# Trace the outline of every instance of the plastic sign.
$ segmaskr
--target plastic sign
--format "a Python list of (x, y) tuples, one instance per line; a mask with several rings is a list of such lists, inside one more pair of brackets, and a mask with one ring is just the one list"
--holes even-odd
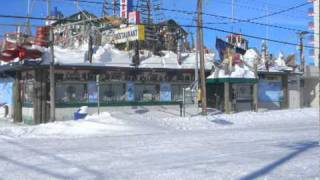
[(114, 44), (125, 43), (129, 41), (144, 40), (145, 38), (144, 26), (142, 25), (133, 25), (131, 26), (127, 26), (129, 27), (118, 29), (120, 30), (115, 30), (113, 38), (113, 42)]
[(126, 18), (127, 20), (129, 12), (132, 10), (133, 4), (133, 0), (119, 0), (121, 1), (120, 4), (120, 17), (122, 18)]

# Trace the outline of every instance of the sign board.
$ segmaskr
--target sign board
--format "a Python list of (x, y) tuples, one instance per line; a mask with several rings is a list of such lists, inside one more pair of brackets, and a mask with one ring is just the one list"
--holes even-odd
[(134, 101), (135, 100), (134, 95), (135, 94), (134, 87), (134, 83), (132, 81), (128, 81), (127, 84), (127, 101)]
[(126, 19), (128, 18), (128, 14), (133, 8), (133, 0), (120, 0), (120, 17), (122, 18), (126, 18)]
[(258, 86), (258, 98), (260, 102), (280, 102), (282, 98), (283, 94), (282, 89), (282, 85), (281, 81), (259, 81)]
[(89, 82), (88, 83), (88, 99), (89, 103), (96, 103), (97, 101), (97, 87), (96, 82), (92, 81), (91, 81)]
[(160, 86), (160, 101), (171, 101), (171, 84), (167, 83), (161, 83)]
[(129, 24), (140, 24), (140, 12), (138, 11), (132, 11), (134, 12), (129, 12), (129, 16), (128, 20)]
[(120, 30), (115, 30), (113, 38), (113, 42), (114, 44), (125, 43), (129, 41), (144, 40), (145, 36), (144, 31), (144, 26), (142, 25), (134, 25), (123, 28), (119, 29)]

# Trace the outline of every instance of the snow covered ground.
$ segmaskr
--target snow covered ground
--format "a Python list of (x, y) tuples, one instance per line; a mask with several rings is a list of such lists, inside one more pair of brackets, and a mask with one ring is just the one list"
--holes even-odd
[(303, 109), (260, 112), (245, 112), (229, 115), (212, 112), (206, 117), (197, 116), (195, 109), (189, 108), (187, 112), (188, 117), (182, 118), (178, 117), (179, 109), (175, 106), (159, 106), (155, 107), (143, 107), (121, 108), (110, 110), (99, 115), (91, 115), (84, 120), (59, 122), (35, 126), (10, 126), (2, 120), (0, 131), (0, 179), (159, 179), (315, 179), (320, 176), (319, 147), (319, 115), (317, 109)]

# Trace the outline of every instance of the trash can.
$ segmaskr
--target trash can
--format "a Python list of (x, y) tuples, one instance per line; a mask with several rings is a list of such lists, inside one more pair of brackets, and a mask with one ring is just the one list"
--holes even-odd
[(87, 115), (87, 111), (88, 107), (87, 106), (83, 106), (79, 108), (74, 114), (74, 120), (84, 119)]

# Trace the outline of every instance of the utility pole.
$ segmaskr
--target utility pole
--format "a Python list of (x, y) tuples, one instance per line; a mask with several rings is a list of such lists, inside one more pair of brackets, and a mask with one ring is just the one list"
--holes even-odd
[[(196, 55), (195, 60), (195, 90), (196, 94), (195, 98), (196, 96), (195, 101), (196, 106), (198, 109), (198, 105), (199, 106), (197, 97), (198, 97), (199, 81), (199, 70), (198, 66), (199, 58), (199, 50), (198, 52), (199, 42), (197, 37), (196, 39), (196, 48), (195, 57)], [(193, 40), (193, 37), (192, 38)]]
[[(304, 54), (304, 50), (303, 39), (305, 34), (306, 36), (307, 32), (303, 31), (298, 33), (299, 39), (299, 49), (300, 65), (300, 70), (304, 75), (305, 69), (305, 64)], [(303, 84), (299, 87), (301, 88), (300, 91), (300, 106), (304, 107), (304, 83), (301, 83)]]
[(302, 73), (304, 73), (305, 67), (304, 51), (304, 47), (303, 42), (304, 35), (305, 35), (309, 32), (303, 31), (298, 33), (299, 39), (299, 45), (300, 61), (300, 69)]
[[(52, 24), (50, 24), (50, 33), (49, 37), (50, 45), (50, 67), (49, 72), (50, 90), (50, 122), (54, 122), (55, 120), (55, 81), (54, 64), (54, 36)], [(48, 15), (49, 21), (50, 23), (51, 13), (51, 0), (47, 0), (48, 6)]]
[(206, 91), (206, 84), (205, 71), (204, 56), (203, 37), (202, 18), (202, 0), (197, 0), (197, 12), (198, 16), (197, 21), (197, 36), (198, 48), (200, 56), (200, 80), (201, 86), (200, 84), (201, 90), (201, 95), (202, 111), (202, 115), (207, 115), (207, 110)]

